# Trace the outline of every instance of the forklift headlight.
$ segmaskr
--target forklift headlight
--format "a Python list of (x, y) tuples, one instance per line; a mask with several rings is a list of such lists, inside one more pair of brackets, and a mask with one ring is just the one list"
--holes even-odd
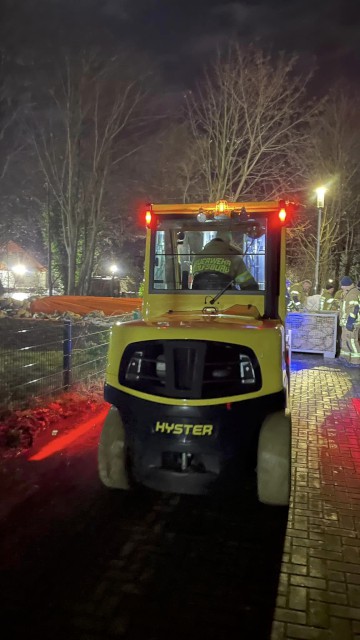
[(139, 380), (141, 373), (143, 355), (145, 354), (141, 351), (135, 351), (130, 360), (126, 370), (125, 379), (128, 381), (134, 381)]
[(255, 384), (256, 380), (254, 369), (251, 361), (248, 355), (240, 354), (240, 378), (242, 384)]
[(205, 222), (206, 222), (207, 218), (206, 214), (202, 211), (197, 215), (197, 220), (202, 223)]
[(166, 364), (165, 360), (164, 355), (159, 355), (156, 360), (156, 373), (157, 375), (160, 380), (165, 380), (166, 374)]

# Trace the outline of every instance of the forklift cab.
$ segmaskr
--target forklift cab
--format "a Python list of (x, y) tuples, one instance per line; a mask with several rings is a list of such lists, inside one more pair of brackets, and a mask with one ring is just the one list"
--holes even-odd
[[(255, 203), (248, 203), (247, 207), (220, 201), (221, 211), (217, 210), (219, 203), (210, 211), (203, 205), (198, 205), (194, 213), (168, 213), (162, 210), (164, 204), (147, 211), (148, 228), (150, 232), (147, 237), (144, 312), (149, 317), (170, 309), (174, 311), (199, 308), (203, 300), (214, 299), (207, 294), (225, 289), (216, 305), (218, 310), (234, 304), (256, 306), (260, 316), (285, 319), (285, 277), (279, 274), (285, 270), (285, 248), (284, 223), (287, 215), (285, 206), (280, 203), (257, 203), (257, 211), (253, 211)], [(246, 279), (226, 262), (244, 265), (242, 269), (253, 277)], [(285, 217), (283, 222), (279, 217), (280, 211)], [(184, 211), (192, 205), (183, 205)]]

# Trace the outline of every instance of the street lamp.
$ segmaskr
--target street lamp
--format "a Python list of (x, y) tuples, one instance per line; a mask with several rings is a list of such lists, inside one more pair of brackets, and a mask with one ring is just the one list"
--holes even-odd
[(115, 290), (114, 281), (115, 275), (118, 271), (119, 270), (117, 265), (113, 264), (109, 267), (109, 270), (112, 275), (111, 282), (111, 296), (114, 297)]
[(317, 229), (316, 257), (315, 268), (315, 294), (318, 293), (319, 281), (319, 273), (320, 253), (321, 231), (322, 212), (323, 212), (325, 200), (325, 194), (327, 190), (325, 186), (319, 186), (315, 191), (317, 198), (317, 208), (318, 212)]

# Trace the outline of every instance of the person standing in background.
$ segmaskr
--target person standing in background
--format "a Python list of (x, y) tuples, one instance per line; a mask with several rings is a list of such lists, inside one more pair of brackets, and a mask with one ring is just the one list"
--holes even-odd
[(321, 290), (320, 305), (320, 311), (337, 311), (337, 304), (335, 300), (334, 295), (335, 289), (333, 283), (329, 283)]
[(292, 307), (292, 310), (298, 311), (302, 311), (306, 306), (307, 299), (309, 295), (312, 286), (312, 282), (306, 279), (298, 283), (293, 284), (290, 289), (290, 303)]
[(341, 337), (341, 341), (340, 360), (348, 366), (360, 367), (360, 353), (359, 336), (360, 320), (359, 316), (360, 302), (360, 295), (359, 290), (355, 285), (351, 277), (345, 275), (340, 282), (341, 288), (343, 291), (343, 297), (341, 303), (340, 315)]
[(334, 297), (334, 306), (336, 311), (339, 311), (340, 309), (344, 291), (343, 293), (343, 291), (341, 287), (335, 294)]

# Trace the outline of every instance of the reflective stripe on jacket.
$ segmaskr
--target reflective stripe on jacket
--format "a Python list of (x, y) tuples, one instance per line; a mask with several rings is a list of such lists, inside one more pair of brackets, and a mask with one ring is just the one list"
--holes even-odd
[(338, 308), (338, 302), (335, 298), (333, 294), (330, 294), (329, 290), (325, 289), (323, 289), (321, 293), (320, 302), (320, 310), (327, 311), (336, 311)]

